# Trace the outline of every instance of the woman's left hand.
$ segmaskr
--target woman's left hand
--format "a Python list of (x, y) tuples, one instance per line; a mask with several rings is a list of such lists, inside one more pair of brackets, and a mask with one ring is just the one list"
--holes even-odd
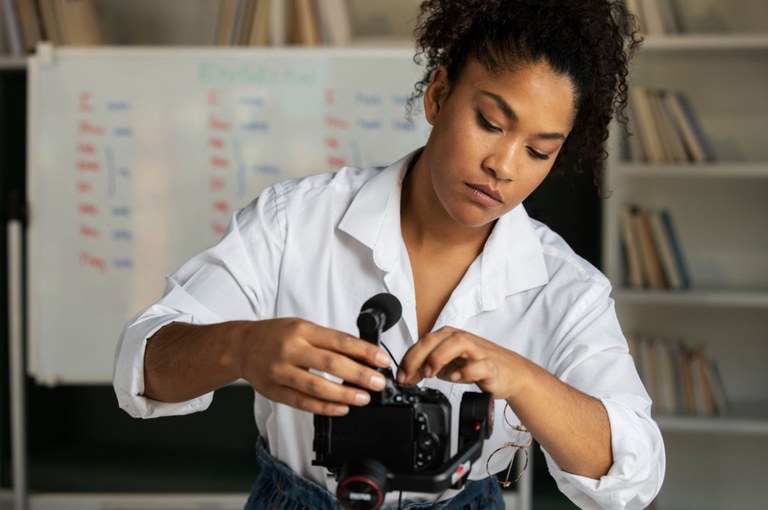
[(436, 377), (452, 382), (465, 383), (475, 383), (483, 391), (491, 393), (494, 399), (510, 399), (520, 391), (523, 379), (519, 369), (524, 366), (523, 359), (520, 355), (485, 339), (464, 331), (449, 327), (444, 327), (424, 337), (408, 350), (399, 367), (397, 375), (398, 382), (404, 384), (415, 384), (425, 378)]

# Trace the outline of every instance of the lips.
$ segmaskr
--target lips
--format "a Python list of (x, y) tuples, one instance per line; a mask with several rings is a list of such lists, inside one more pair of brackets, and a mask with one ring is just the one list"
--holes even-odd
[(478, 184), (469, 184), (468, 182), (467, 186), (489, 197), (499, 203), (503, 203), (503, 199), (500, 192), (486, 185)]

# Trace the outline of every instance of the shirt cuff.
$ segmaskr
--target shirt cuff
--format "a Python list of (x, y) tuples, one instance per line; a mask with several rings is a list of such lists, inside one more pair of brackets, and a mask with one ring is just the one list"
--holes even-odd
[[(636, 411), (638, 404), (644, 404), (638, 396), (623, 394), (600, 399), (606, 409), (610, 421), (613, 464), (607, 474), (598, 479), (573, 474), (563, 471), (543, 448), (549, 469), (559, 488), (565, 495), (581, 508), (588, 509), (644, 509), (652, 502), (659, 490), (664, 477), (665, 457), (662, 439), (658, 427), (649, 415)], [(627, 400), (633, 400), (632, 405), (627, 405)]]
[(166, 416), (189, 414), (207, 409), (212, 401), (213, 392), (209, 393), (188, 401), (171, 403), (157, 401), (143, 396), (144, 388), (144, 361), (147, 339), (164, 326), (172, 322), (194, 323), (194, 317), (189, 314), (165, 314), (151, 317), (130, 324), (124, 331), (119, 344), (113, 376), (113, 384), (119, 406), (134, 418), (152, 418)]

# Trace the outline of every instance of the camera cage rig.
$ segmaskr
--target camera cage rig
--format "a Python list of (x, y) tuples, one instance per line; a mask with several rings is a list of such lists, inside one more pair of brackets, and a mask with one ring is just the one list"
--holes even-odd
[[(484, 440), (490, 437), (493, 427), (493, 402), (489, 393), (468, 392), (463, 395), (459, 412), (458, 446), (456, 454), (435, 467), (412, 472), (403, 472), (389, 468), (377, 460), (369, 457), (354, 456), (336, 469), (336, 461), (330, 453), (330, 447), (334, 418), (315, 415), (315, 436), (314, 447), (317, 458), (311, 463), (328, 467), (339, 482), (336, 493), (339, 500), (346, 508), (361, 509), (376, 509), (383, 503), (384, 495), (392, 491), (439, 492), (450, 488), (459, 488), (463, 486), (474, 462), (480, 457)], [(384, 293), (374, 296), (363, 305), (357, 323), (361, 338), (378, 346), (380, 335), (396, 323), (401, 317), (401, 305), (393, 295)], [(371, 403), (397, 405), (393, 400), (399, 397), (403, 388), (395, 383), (391, 369), (378, 369), (385, 377), (388, 385), (380, 392), (371, 392)], [(436, 390), (417, 388), (415, 392), (436, 392), (450, 405), (444, 395)], [(409, 402), (402, 402), (403, 407)]]

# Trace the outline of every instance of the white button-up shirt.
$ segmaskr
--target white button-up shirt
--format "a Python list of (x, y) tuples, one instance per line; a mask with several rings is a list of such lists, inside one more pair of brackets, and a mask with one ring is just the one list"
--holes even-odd
[[(120, 406), (133, 416), (147, 418), (203, 411), (211, 403), (212, 393), (184, 403), (161, 403), (142, 396), (144, 388), (143, 359), (147, 337), (173, 320), (198, 324), (295, 316), (357, 336), (356, 321), (362, 303), (377, 293), (390, 292), (403, 303), (403, 319), (381, 338), (397, 362), (418, 338), (413, 276), (400, 225), (401, 186), (409, 156), (386, 168), (346, 169), (274, 185), (233, 216), (228, 232), (218, 244), (189, 260), (168, 279), (164, 297), (128, 322), (118, 345), (113, 382)], [(666, 465), (660, 432), (650, 415), (651, 401), (638, 376), (614, 311), (610, 282), (546, 226), (529, 218), (522, 204), (499, 218), (480, 256), (470, 266), (437, 319), (434, 330), (451, 325), (497, 343), (528, 358), (573, 387), (602, 401), (609, 416), (614, 464), (607, 474), (598, 480), (567, 473), (545, 452), (550, 471), (562, 492), (582, 508), (644, 508), (659, 491)], [(333, 490), (336, 484), (323, 467), (313, 466), (313, 414), (271, 401), (256, 392), (254, 410), (259, 432), (268, 442), (271, 453), (301, 475)], [(497, 400), (493, 436), (485, 442), (481, 459), (474, 464), (469, 479), (486, 477), (486, 458), (504, 443), (524, 440), (502, 418), (505, 402)], [(477, 391), (476, 385), (456, 384), (432, 378), (422, 384), (443, 391), (453, 406), (454, 451), (460, 401), (465, 390)], [(491, 458), (490, 473), (502, 471), (510, 460), (511, 450), (505, 450)], [(518, 423), (512, 412), (507, 411), (507, 420)]]

